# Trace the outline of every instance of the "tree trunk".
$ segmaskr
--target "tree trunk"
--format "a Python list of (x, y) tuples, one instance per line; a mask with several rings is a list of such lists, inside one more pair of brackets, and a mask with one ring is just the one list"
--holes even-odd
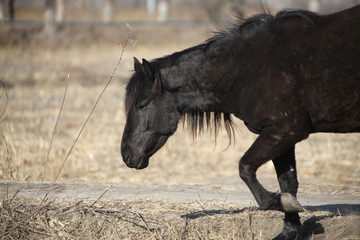
[(103, 10), (103, 23), (106, 23), (107, 24), (112, 22), (113, 18), (113, 0), (106, 0)]
[(56, 22), (59, 23), (63, 23), (65, 19), (65, 5), (64, 0), (56, 0)]
[(4, 0), (0, 0), (0, 21), (2, 21), (6, 19), (5, 15), (4, 6)]
[(160, 2), (158, 4), (158, 21), (161, 22), (166, 22), (168, 19), (169, 3), (167, 0), (160, 0)]
[(148, 12), (150, 14), (154, 14), (156, 9), (156, 0), (146, 0), (147, 13)]
[(55, 5), (55, 0), (46, 0), (45, 5), (44, 24), (44, 34), (49, 37), (53, 37), (55, 33), (55, 22), (54, 15)]
[(320, 10), (320, 0), (309, 0), (308, 5), (308, 9), (311, 11), (315, 12), (319, 12)]

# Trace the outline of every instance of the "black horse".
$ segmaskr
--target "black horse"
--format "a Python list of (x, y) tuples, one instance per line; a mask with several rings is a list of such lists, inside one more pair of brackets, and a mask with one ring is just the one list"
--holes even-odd
[[(329, 15), (321, 15), (307, 11), (283, 11), (273, 16), (269, 14), (256, 15), (217, 34), (203, 44), (149, 62), (143, 59), (141, 64), (135, 57), (135, 71), (127, 86), (125, 100), (127, 119), (122, 139), (121, 150), (124, 161), (129, 168), (143, 169), (148, 166), (150, 157), (165, 144), (166, 140), (176, 131), (179, 120), (186, 118), (195, 135), (207, 127), (215, 130), (215, 134), (223, 121), (231, 141), (233, 132), (232, 115), (243, 120), (250, 131), (260, 135), (241, 159), (239, 165), (240, 176), (250, 189), (261, 209), (285, 211), (284, 230), (275, 238), (280, 239), (301, 239), (301, 225), (298, 213), (303, 210), (296, 198), (298, 184), (295, 160), (295, 144), (307, 138), (311, 133), (322, 132), (350, 133), (360, 131), (360, 5), (349, 9)], [(258, 168), (269, 160), (273, 160), (282, 194), (267, 191), (257, 180), (256, 173)]]

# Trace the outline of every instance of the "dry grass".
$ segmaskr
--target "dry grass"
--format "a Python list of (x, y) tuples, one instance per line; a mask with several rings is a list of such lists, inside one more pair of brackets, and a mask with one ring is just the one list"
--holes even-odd
[[(2, 199), (0, 207), (0, 239), (137, 239), (260, 239), (269, 239), (282, 230), (282, 214), (274, 211), (265, 212), (252, 208), (241, 208), (227, 204), (209, 203), (176, 203), (152, 201), (108, 201), (87, 202), (82, 200), (75, 202), (61, 202), (54, 200), (49, 200), (40, 207), (39, 202), (14, 198), (16, 199)], [(304, 236), (313, 239), (357, 239), (360, 235), (357, 225), (358, 218), (351, 216), (344, 216), (324, 211), (302, 213), (302, 218), (304, 222)]]
[[(7, 106), (6, 114), (1, 117), (0, 132), (1, 136), (0, 180), (41, 181), (46, 155), (64, 90), (66, 78), (70, 74), (70, 84), (62, 115), (59, 121), (44, 179), (51, 182), (57, 174), (66, 154), (107, 80), (122, 49), (116, 44), (126, 38), (127, 32), (114, 33), (119, 39), (115, 43), (108, 28), (106, 41), (102, 42), (97, 29), (94, 43), (87, 41), (82, 45), (82, 41), (87, 35), (77, 36), (74, 29), (63, 30), (74, 34), (75, 44), (51, 43), (40, 51), (35, 40), (39, 40), (36, 30), (33, 37), (16, 45), (7, 44), (0, 48), (0, 77), (7, 84), (8, 104), (2, 94), (0, 110)], [(0, 239), (268, 239), (281, 231), (283, 214), (275, 212), (265, 212), (217, 203), (176, 203), (149, 201), (130, 201), (65, 202), (47, 199), (45, 203), (32, 199), (13, 198), (2, 192), (0, 209)], [(181, 128), (151, 160), (149, 168), (142, 171), (128, 169), (121, 159), (119, 148), (125, 118), (123, 108), (124, 85), (132, 69), (132, 56), (152, 58), (167, 54), (200, 42), (206, 38), (204, 32), (197, 28), (155, 33), (150, 29), (146, 30), (166, 38), (148, 45), (144, 44), (148, 35), (144, 28), (133, 34), (138, 42), (136, 46), (129, 46), (126, 50), (120, 71), (101, 100), (93, 116), (60, 175), (60, 180), (82, 180), (123, 183), (152, 184), (222, 184), (239, 181), (237, 169), (238, 160), (257, 136), (248, 132), (240, 121), (236, 122), (239, 127), (236, 144), (223, 152), (228, 143), (225, 131), (219, 134), (216, 147), (212, 136), (205, 134), (194, 143), (187, 130)], [(320, 181), (343, 186), (360, 186), (360, 169), (359, 134), (340, 135), (332, 134), (316, 134), (298, 145), (297, 154), (300, 182)], [(330, 212), (306, 212), (302, 216), (307, 236), (313, 239), (357, 239), (360, 235), (356, 227), (359, 217), (355, 215), (345, 216)], [(275, 176), (272, 165), (268, 164), (260, 169), (259, 176)], [(193, 37), (182, 42), (186, 35)], [(51, 48), (55, 44), (59, 44), (60, 48)], [(176, 32), (181, 37), (173, 39)]]

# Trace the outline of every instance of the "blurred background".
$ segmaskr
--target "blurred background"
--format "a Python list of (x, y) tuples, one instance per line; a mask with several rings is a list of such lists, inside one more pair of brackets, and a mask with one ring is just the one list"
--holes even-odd
[(243, 0), (80, 0), (76, 1), (64, 0), (0, 0), (0, 19), (14, 21), (37, 21), (52, 18), (47, 15), (53, 15), (54, 20), (58, 23), (71, 22), (100, 22), (107, 23), (123, 21), (157, 21), (162, 22), (178, 20), (188, 20), (192, 21), (207, 20), (218, 21), (226, 19), (234, 12), (239, 12), (245, 15), (254, 11), (259, 10), (261, 4), (268, 7), (274, 11), (286, 8), (298, 8), (321, 12), (330, 12), (345, 8), (359, 3), (358, 0), (270, 0), (263, 1)]
[[(281, 9), (307, 9), (323, 13), (330, 13), (358, 4), (359, 0), (265, 0), (124, 0), (0, 0), (0, 79), (3, 86), (0, 97), (0, 180), (38, 181), (43, 178), (49, 182), (56, 176), (69, 149), (102, 89), (108, 80), (124, 48), (125, 52), (117, 72), (60, 175), (60, 180), (81, 180), (128, 183), (167, 184), (185, 183), (194, 184), (241, 182), (238, 176), (237, 165), (240, 158), (256, 137), (247, 130), (240, 121), (236, 121), (238, 128), (235, 144), (225, 151), (228, 141), (224, 130), (219, 135), (215, 146), (214, 136), (206, 133), (196, 141), (192, 140), (186, 128), (179, 127), (178, 131), (152, 159), (148, 168), (142, 171), (129, 170), (122, 161), (119, 148), (125, 117), (123, 106), (124, 89), (133, 69), (133, 56), (149, 59), (160, 57), (203, 42), (215, 31), (237, 16), (245, 18), (268, 9), (274, 14)], [(360, 167), (359, 134), (340, 135), (332, 134), (316, 134), (300, 144), (297, 149), (299, 175), (304, 181), (315, 177), (336, 184), (360, 184)], [(68, 78), (70, 83), (48, 162), (46, 158), (52, 134)], [(263, 167), (258, 175), (276, 177), (271, 163)], [(125, 48), (125, 39), (130, 39)]]

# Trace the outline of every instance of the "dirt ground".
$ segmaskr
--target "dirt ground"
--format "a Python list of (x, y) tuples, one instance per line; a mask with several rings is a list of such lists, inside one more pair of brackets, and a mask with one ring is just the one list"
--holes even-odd
[[(0, 25), (0, 77), (7, 91), (1, 94), (1, 111), (0, 131), (1, 135), (0, 178), (0, 239), (269, 239), (281, 231), (283, 214), (272, 211), (264, 212), (258, 210), (250, 194), (238, 177), (237, 165), (240, 158), (256, 137), (247, 130), (240, 121), (236, 121), (237, 126), (236, 143), (226, 150), (227, 138), (225, 131), (220, 132), (215, 146), (213, 136), (206, 133), (194, 142), (186, 128), (181, 127), (162, 149), (151, 159), (149, 167), (143, 171), (129, 170), (121, 160), (119, 147), (125, 120), (123, 105), (124, 87), (132, 71), (133, 57), (150, 59), (168, 54), (202, 42), (208, 38), (213, 27), (204, 23), (192, 25), (136, 25), (129, 28), (126, 24), (119, 26), (73, 25), (60, 28), (57, 36), (50, 39), (46, 37), (38, 26), (30, 27)], [(359, 239), (360, 211), (360, 169), (359, 134), (317, 134), (298, 144), (296, 152), (300, 185), (299, 200), (308, 210), (301, 215), (304, 225), (304, 236), (309, 239)], [(64, 159), (96, 100), (109, 78), (117, 62), (129, 32), (131, 36), (118, 70), (67, 161)], [(265, 164), (258, 173), (261, 181), (271, 190), (278, 191), (272, 164)], [(56, 187), (46, 199), (22, 194), (36, 189), (43, 178), (47, 188), (59, 173)], [(63, 109), (54, 137), (48, 161), (46, 157), (68, 78), (70, 82)], [(82, 186), (81, 191), (70, 191), (73, 185)], [(57, 191), (67, 196), (56, 195)]]

